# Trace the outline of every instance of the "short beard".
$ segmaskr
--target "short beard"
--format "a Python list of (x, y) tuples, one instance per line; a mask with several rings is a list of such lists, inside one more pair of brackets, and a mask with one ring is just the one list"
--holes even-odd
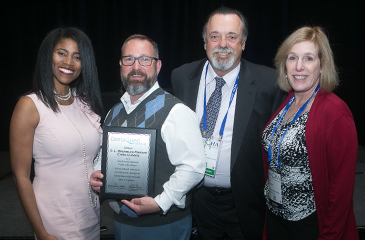
[[(150, 77), (149, 77), (143, 72), (136, 70), (131, 70), (133, 71), (129, 72), (127, 76), (125, 76), (121, 74), (122, 83), (124, 88), (131, 96), (140, 95), (146, 92), (153, 86), (157, 79), (157, 74), (156, 70), (155, 73)], [(130, 80), (130, 77), (135, 74), (144, 76), (144, 80), (142, 81), (135, 82)]]
[[(221, 71), (226, 71), (232, 68), (234, 63), (234, 58), (233, 53), (234, 53), (232, 49), (228, 48), (220, 48), (218, 49), (214, 49), (212, 52), (211, 59), (211, 63), (214, 68)], [(221, 58), (215, 57), (214, 54), (218, 52), (231, 53), (231, 56), (228, 58), (223, 59)]]

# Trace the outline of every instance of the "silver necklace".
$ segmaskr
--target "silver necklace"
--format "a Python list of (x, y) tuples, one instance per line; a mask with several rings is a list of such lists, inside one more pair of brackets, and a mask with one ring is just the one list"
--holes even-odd
[(64, 95), (62, 95), (58, 94), (55, 90), (53, 91), (55, 95), (55, 97), (56, 97), (61, 100), (65, 101), (69, 99), (70, 99), (71, 95), (72, 95), (71, 92), (70, 87), (69, 90), (68, 94)]
[(79, 134), (82, 142), (83, 150), (83, 155), (85, 170), (86, 179), (88, 188), (89, 197), (90, 197), (91, 204), (95, 209), (97, 206), (97, 197), (96, 195), (95, 200), (93, 203), (91, 191), (90, 182), (88, 175), (88, 171), (86, 157), (85, 146), (84, 139), (80, 130), (79, 129), (73, 122), (69, 117), (63, 110), (61, 106), (58, 102), (56, 99), (56, 101), (58, 105), (61, 110), (61, 111), (66, 117), (69, 121), (75, 128)]

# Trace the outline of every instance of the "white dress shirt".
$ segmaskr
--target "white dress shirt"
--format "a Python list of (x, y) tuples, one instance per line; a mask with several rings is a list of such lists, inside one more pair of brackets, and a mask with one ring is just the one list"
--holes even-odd
[[(176, 166), (176, 171), (171, 175), (170, 180), (163, 184), (164, 191), (155, 197), (154, 199), (165, 214), (173, 204), (180, 208), (185, 208), (186, 193), (202, 180), (205, 171), (204, 148), (196, 114), (189, 108), (183, 104), (176, 104), (171, 110), (161, 128), (161, 135), (163, 140), (166, 145), (167, 153), (170, 161), (172, 165)], [(127, 92), (121, 97), (121, 101), (125, 108), (127, 114), (131, 113), (138, 105), (154, 91), (159, 88), (159, 84), (156, 82), (153, 87), (149, 90), (133, 104), (131, 105), (130, 96)], [(100, 170), (100, 167), (96, 167), (96, 170)]]
[[(240, 70), (240, 63), (237, 67), (223, 77), (226, 83), (222, 88), (222, 100), (220, 110), (217, 119), (215, 128), (212, 136), (213, 140), (218, 140), (220, 128), (225, 115), (228, 112), (226, 123), (223, 134), (223, 137), (221, 141), (219, 154), (215, 171), (215, 177), (205, 176), (204, 185), (208, 187), (218, 187), (229, 188), (231, 187), (230, 178), (231, 150), (232, 139), (234, 120), (237, 92), (234, 96), (231, 105), (228, 109), (230, 99), (233, 88)], [(204, 109), (204, 88), (206, 88), (206, 103), (215, 89), (216, 82), (215, 78), (217, 75), (210, 64), (209, 65), (207, 75), (206, 74), (206, 67), (209, 62), (207, 61), (204, 66), (200, 81), (196, 106), (196, 113), (200, 122), (202, 118)]]

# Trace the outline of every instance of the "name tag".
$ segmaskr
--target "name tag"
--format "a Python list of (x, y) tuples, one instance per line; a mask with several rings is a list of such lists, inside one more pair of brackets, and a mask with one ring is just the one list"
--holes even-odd
[(219, 156), (219, 152), (221, 141), (218, 141), (203, 139), (203, 141), (205, 153), (206, 168), (205, 175), (210, 177), (214, 177), (215, 175), (216, 168), (217, 162)]
[(268, 173), (269, 178), (268, 181), (269, 191), (268, 195), (271, 203), (272, 204), (279, 208), (282, 208), (282, 200), (281, 181), (281, 175), (278, 173), (276, 173), (271, 170), (269, 170)]

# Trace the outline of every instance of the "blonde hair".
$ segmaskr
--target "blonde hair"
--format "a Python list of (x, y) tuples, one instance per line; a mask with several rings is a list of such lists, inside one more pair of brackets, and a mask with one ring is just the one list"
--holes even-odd
[(318, 50), (318, 56), (320, 60), (321, 69), (321, 73), (319, 82), (320, 88), (325, 92), (332, 92), (339, 83), (338, 74), (334, 62), (333, 55), (328, 39), (326, 35), (323, 31), (321, 27), (310, 27), (306, 26), (298, 29), (285, 39), (285, 41), (281, 44), (275, 57), (275, 64), (277, 71), (277, 81), (280, 88), (288, 93), (292, 89), (286, 77), (286, 61), (289, 53), (294, 45), (298, 43), (306, 41), (310, 41), (314, 43)]

